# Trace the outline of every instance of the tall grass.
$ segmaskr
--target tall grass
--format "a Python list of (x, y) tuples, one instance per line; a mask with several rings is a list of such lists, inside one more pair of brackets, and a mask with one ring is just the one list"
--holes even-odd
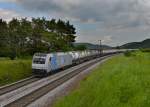
[(150, 53), (135, 52), (135, 56), (126, 57), (124, 55), (113, 58), (97, 68), (94, 71), (91, 75), (81, 82), (79, 88), (70, 93), (69, 95), (64, 97), (54, 104), (54, 107), (150, 107)]
[(23, 79), (27, 77), (31, 76), (32, 72), (31, 74), (31, 61), (30, 59), (24, 60), (26, 59), (22, 60), (24, 59), (14, 60), (4, 59), (0, 59), (0, 86), (10, 83), (17, 81), (21, 79)]

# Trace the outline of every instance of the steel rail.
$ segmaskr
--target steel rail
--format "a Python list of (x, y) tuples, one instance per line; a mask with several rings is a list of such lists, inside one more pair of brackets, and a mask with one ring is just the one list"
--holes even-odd
[(0, 88), (0, 96), (12, 91), (24, 86), (39, 80), (39, 78), (35, 78), (34, 76), (27, 78), (14, 83), (1, 87)]
[(93, 61), (94, 62), (91, 62), (85, 65), (80, 68), (78, 68), (75, 70), (67, 74), (62, 76), (63, 77), (57, 78), (58, 79), (52, 81), (48, 84), (28, 94), (24, 96), (19, 99), (18, 99), (11, 103), (5, 106), (6, 107), (25, 107), (35, 101), (41, 97), (54, 89), (60, 85), (64, 83), (68, 80), (75, 76), (81, 72), (85, 70), (96, 63), (113, 55), (107, 55), (109, 56), (105, 56)]

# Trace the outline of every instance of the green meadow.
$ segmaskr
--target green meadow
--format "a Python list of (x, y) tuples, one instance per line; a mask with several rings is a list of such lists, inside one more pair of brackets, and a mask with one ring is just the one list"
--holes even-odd
[(32, 61), (29, 59), (20, 59), (12, 60), (4, 58), (3, 60), (1, 57), (0, 62), (0, 86), (14, 82), (15, 82), (22, 79), (26, 78), (32, 75), (31, 64)]
[(83, 80), (81, 82), (78, 88), (74, 89), (70, 94), (64, 97), (59, 99), (54, 105), (54, 107), (150, 107), (150, 53), (136, 52), (135, 53), (124, 55), (117, 56), (112, 58), (104, 63), (98, 67), (92, 72), (90, 76), (89, 76)]

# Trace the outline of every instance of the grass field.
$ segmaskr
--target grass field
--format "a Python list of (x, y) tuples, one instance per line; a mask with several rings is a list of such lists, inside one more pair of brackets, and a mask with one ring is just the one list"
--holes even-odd
[(23, 79), (27, 77), (31, 76), (31, 61), (30, 59), (26, 59), (25, 61), (25, 59), (11, 60), (4, 58), (3, 60), (1, 57), (0, 62), (0, 86), (11, 83), (17, 81), (21, 79)]
[(95, 70), (92, 74), (81, 82), (79, 87), (72, 92), (67, 96), (63, 98), (59, 99), (59, 101), (54, 104), (54, 107), (150, 107), (150, 53), (147, 53), (137, 52), (133, 55), (129, 57), (126, 57), (123, 55), (115, 57), (108, 61), (103, 64), (97, 68)]

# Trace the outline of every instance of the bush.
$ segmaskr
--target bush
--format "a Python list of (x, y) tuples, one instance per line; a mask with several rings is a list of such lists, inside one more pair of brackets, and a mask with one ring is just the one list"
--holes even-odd
[(10, 53), (9, 57), (12, 61), (13, 60), (16, 58), (16, 54), (17, 53), (14, 52)]
[(132, 56), (136, 56), (135, 55), (134, 53), (130, 51), (126, 51), (125, 53), (124, 51), (124, 56), (128, 57)]
[(150, 52), (150, 48), (146, 48), (148, 49), (140, 49), (141, 52)]
[(2, 50), (0, 53), (0, 57), (8, 57), (12, 60), (14, 60), (15, 59), (17, 55), (16, 52), (12, 51), (9, 49), (4, 48), (0, 48), (0, 50)]

